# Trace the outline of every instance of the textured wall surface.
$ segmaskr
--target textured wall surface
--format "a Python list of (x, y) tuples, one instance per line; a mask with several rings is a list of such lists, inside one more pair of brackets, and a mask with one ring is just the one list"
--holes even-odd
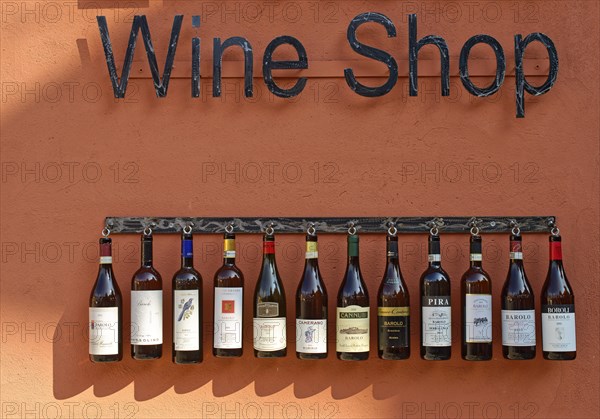
[[(471, 2), (315, 1), (246, 2), (242, 1), (56, 1), (2, 1), (1, 202), (2, 219), (1, 316), (2, 329), (0, 387), (3, 417), (300, 417), (599, 418), (598, 298), (599, 210), (599, 5), (592, 1)], [(345, 363), (332, 357), (322, 362), (301, 362), (292, 355), (280, 360), (255, 360), (251, 350), (251, 297), (260, 267), (260, 236), (238, 236), (239, 264), (246, 277), (245, 352), (241, 359), (226, 361), (210, 356), (212, 276), (221, 263), (221, 238), (214, 234), (195, 238), (196, 266), (204, 277), (205, 361), (198, 367), (171, 365), (170, 278), (179, 266), (179, 238), (174, 234), (155, 238), (155, 263), (165, 282), (165, 358), (144, 364), (130, 359), (126, 339), (124, 362), (114, 365), (92, 365), (88, 359), (86, 338), (88, 297), (97, 271), (97, 241), (105, 216), (319, 216), (556, 215), (563, 235), (565, 266), (576, 295), (578, 354), (574, 363), (545, 362), (540, 355), (531, 362), (504, 361), (500, 344), (499, 297), (508, 266), (508, 237), (484, 235), (484, 265), (492, 276), (494, 297), (494, 360), (486, 363), (466, 363), (459, 358), (459, 279), (468, 264), (468, 235), (442, 236), (444, 264), (452, 279), (454, 347), (451, 362), (423, 362), (418, 355), (418, 279), (426, 264), (426, 235), (401, 235), (402, 269), (412, 296), (412, 358), (402, 362), (380, 361), (374, 354), (376, 336), (373, 332), (371, 359), (362, 363)], [(260, 75), (263, 50), (274, 37), (286, 34), (300, 38), (308, 53), (310, 77), (304, 92), (292, 101), (272, 97), (260, 77), (254, 79), (255, 98), (244, 99), (240, 49), (225, 53), (222, 98), (211, 98), (212, 37), (246, 36), (254, 48), (256, 75)], [(167, 98), (157, 99), (140, 39), (126, 99), (114, 100), (95, 16), (106, 15), (117, 62), (122, 64), (133, 14), (147, 14), (161, 74), (174, 14), (186, 14)], [(399, 37), (388, 39), (382, 26), (363, 26), (357, 36), (391, 53), (400, 64), (400, 80), (390, 95), (376, 99), (358, 97), (343, 80), (344, 61), (362, 60), (346, 42), (346, 27), (355, 15), (369, 11), (383, 12), (395, 23)], [(560, 60), (559, 80), (549, 93), (536, 99), (526, 94), (526, 118), (515, 119), (514, 34), (545, 33), (555, 41)], [(506, 53), (507, 77), (499, 93), (485, 99), (470, 97), (458, 79), (458, 55), (465, 40), (481, 32), (498, 38)], [(446, 38), (450, 50), (451, 96), (440, 98), (439, 53), (430, 46), (420, 52), (419, 97), (407, 96), (408, 13), (418, 13), (419, 37), (434, 33)], [(277, 259), (288, 297), (288, 321), (293, 331), (293, 296), (303, 268), (303, 237), (278, 236)], [(344, 236), (321, 235), (321, 268), (333, 308), (346, 263)], [(139, 263), (139, 236), (114, 236), (115, 272), (125, 299), (125, 321), (129, 320), (129, 282)], [(361, 262), (373, 305), (385, 262), (385, 235), (362, 235)], [(525, 266), (538, 300), (547, 269), (547, 235), (525, 235)], [(192, 100), (190, 90), (191, 37), (202, 37), (202, 95)], [(546, 51), (533, 43), (525, 55), (530, 82), (541, 85), (547, 70)], [(472, 73), (494, 75), (493, 52), (483, 45), (471, 50)], [(360, 82), (380, 85), (386, 74), (385, 65), (363, 62), (355, 66)], [(202, 14), (201, 29), (192, 28), (191, 15)], [(492, 77), (475, 78), (479, 86), (488, 85)]]

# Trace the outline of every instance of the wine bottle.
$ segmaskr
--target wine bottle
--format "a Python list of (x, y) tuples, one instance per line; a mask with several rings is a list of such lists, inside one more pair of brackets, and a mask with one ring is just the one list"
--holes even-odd
[(263, 242), (263, 263), (254, 294), (253, 320), (254, 354), (256, 358), (268, 358), (285, 357), (287, 353), (286, 326), (286, 299), (283, 285), (278, 272), (275, 259), (275, 239), (273, 234), (265, 234)]
[(202, 278), (199, 272), (193, 267), (193, 236), (187, 226), (182, 235), (181, 248), (181, 267), (174, 275), (172, 281), (173, 335), (172, 362), (178, 364), (194, 364), (202, 362), (203, 356), (202, 325)]
[(470, 267), (461, 278), (462, 322), (462, 358), (471, 361), (482, 361), (492, 359), (492, 284), (489, 276), (482, 266), (482, 238), (478, 235), (472, 235), (470, 241)]
[(361, 274), (359, 262), (359, 237), (355, 234), (348, 234), (348, 262), (344, 279), (338, 291), (336, 315), (336, 350), (338, 359), (359, 361), (368, 359), (370, 347), (370, 331), (369, 298), (367, 288)]
[(304, 272), (296, 293), (296, 354), (298, 359), (320, 359), (327, 358), (328, 353), (327, 346), (327, 292), (321, 276), (318, 264), (318, 249), (317, 235), (308, 233), (306, 237), (306, 255)]
[(501, 300), (502, 304), (502, 334), (503, 356), (508, 359), (515, 360), (524, 360), (536, 358), (536, 340), (534, 295), (526, 275), (523, 264), (522, 239), (520, 235), (513, 234), (510, 238), (510, 265), (506, 281), (503, 287)]
[(91, 293), (89, 303), (89, 352), (90, 360), (94, 362), (114, 362), (122, 360), (123, 352), (122, 309), (122, 296), (112, 268), (112, 253), (111, 246), (113, 241), (109, 238), (105, 237), (100, 239), (100, 263), (97, 278)]
[(132, 277), (131, 300), (131, 356), (137, 360), (148, 360), (157, 359), (162, 356), (163, 328), (163, 305), (162, 278), (152, 265), (152, 234), (143, 234), (141, 240), (141, 257), (142, 261), (141, 266)]
[(394, 360), (406, 359), (410, 357), (410, 315), (409, 292), (401, 272), (398, 255), (398, 235), (387, 234), (387, 263), (384, 275), (378, 291), (378, 354), (381, 359)]
[(213, 355), (219, 357), (241, 357), (243, 352), (243, 300), (244, 278), (242, 273), (235, 264), (236, 251), (235, 246), (235, 234), (231, 232), (225, 232), (224, 239), (223, 265), (216, 273), (214, 279), (214, 326)]
[(448, 360), (451, 356), (451, 289), (450, 278), (441, 265), (440, 239), (438, 235), (430, 234), (429, 241), (429, 266), (422, 275), (420, 281), (421, 309), (421, 357), (426, 360)]
[(543, 358), (551, 360), (572, 360), (576, 358), (576, 339), (575, 316), (574, 295), (564, 270), (562, 259), (561, 237), (557, 234), (550, 236), (550, 263), (548, 273), (542, 291), (542, 332)]

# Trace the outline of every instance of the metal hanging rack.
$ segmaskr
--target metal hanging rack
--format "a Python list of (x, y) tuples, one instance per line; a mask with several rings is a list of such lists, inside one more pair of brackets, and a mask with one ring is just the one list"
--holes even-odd
[(425, 233), (435, 227), (444, 233), (469, 233), (474, 225), (482, 233), (510, 233), (516, 225), (522, 233), (542, 233), (551, 232), (556, 226), (556, 216), (530, 216), (524, 217), (483, 216), (479, 217), (288, 217), (106, 217), (105, 226), (114, 234), (141, 234), (148, 227), (155, 234), (169, 234), (180, 233), (187, 226), (193, 226), (193, 234), (214, 234), (223, 233), (231, 226), (237, 234), (256, 234), (263, 233), (267, 227), (272, 227), (276, 233), (305, 233), (308, 227), (312, 226), (321, 233), (347, 234), (349, 226), (353, 225), (358, 233), (382, 233), (393, 227), (400, 233)]

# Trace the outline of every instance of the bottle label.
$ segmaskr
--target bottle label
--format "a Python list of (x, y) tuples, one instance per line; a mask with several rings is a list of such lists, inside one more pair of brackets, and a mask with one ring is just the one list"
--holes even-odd
[(89, 307), (89, 354), (94, 355), (118, 355), (119, 345), (118, 339), (119, 335), (118, 312), (118, 307)]
[(321, 354), (327, 352), (327, 319), (296, 319), (296, 351), (302, 353), (317, 353)]
[(511, 241), (510, 244), (510, 259), (521, 260), (523, 259), (522, 247), (522, 243), (519, 241)]
[(428, 262), (441, 262), (441, 254), (429, 254), (428, 257)]
[(214, 308), (214, 336), (213, 347), (220, 349), (242, 349), (243, 296), (243, 287), (215, 287), (214, 291), (215, 295)]
[(273, 241), (263, 241), (263, 254), (275, 254), (275, 242)]
[(576, 341), (575, 312), (574, 305), (542, 305), (542, 335), (543, 351), (548, 352), (571, 352), (576, 351)]
[(276, 351), (286, 348), (286, 317), (273, 317), (269, 318), (253, 318), (253, 325), (254, 349), (261, 351)]
[(502, 344), (505, 346), (536, 346), (535, 318), (535, 310), (502, 310)]
[(235, 239), (224, 239), (224, 248), (223, 257), (226, 258), (234, 258), (236, 257), (235, 244)]
[(470, 256), (470, 261), (482, 261), (482, 254), (478, 253), (471, 253)]
[(467, 343), (488, 343), (492, 342), (492, 296), (488, 294), (465, 294), (465, 326), (465, 338)]
[(279, 303), (273, 302), (262, 302), (257, 304), (257, 316), (262, 318), (269, 317), (279, 317)]
[(450, 296), (422, 296), (422, 326), (423, 346), (442, 347), (451, 346), (451, 303)]
[(378, 307), (379, 345), (380, 351), (390, 347), (409, 347), (409, 330), (410, 314), (409, 307)]
[(308, 241), (306, 243), (306, 259), (317, 259), (318, 257), (318, 242)]
[(162, 290), (131, 290), (131, 344), (138, 345), (158, 345), (163, 343), (163, 315)]
[(173, 326), (175, 351), (195, 351), (199, 350), (200, 317), (201, 305), (198, 290), (174, 290), (174, 302), (173, 315), (174, 324)]
[(369, 323), (370, 319), (369, 312), (369, 307), (361, 307), (357, 305), (353, 305), (346, 307), (337, 307), (336, 314), (336, 352), (368, 352), (370, 348), (369, 343), (370, 339), (369, 328)]

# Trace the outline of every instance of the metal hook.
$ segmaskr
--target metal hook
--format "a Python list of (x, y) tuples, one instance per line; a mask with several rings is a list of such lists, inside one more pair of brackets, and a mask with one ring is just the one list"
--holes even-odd
[(183, 233), (187, 235), (191, 234), (192, 232), (192, 226), (188, 224), (189, 225), (186, 225), (183, 229)]
[(558, 227), (556, 226), (554, 226), (551, 230), (551, 234), (555, 237), (559, 237), (560, 235), (560, 231)]
[(274, 223), (272, 221), (266, 229), (265, 228), (265, 233), (270, 236), (274, 234), (274, 230), (275, 231), (273, 227)]
[(479, 223), (475, 217), (472, 217), (469, 224), (471, 227), (470, 231), (471, 235), (476, 236), (478, 236), (480, 232), (480, 230), (477, 224)]
[(152, 228), (148, 226), (149, 227), (147, 227), (143, 230), (143, 234), (146, 236), (151, 236), (152, 234)]
[(349, 223), (348, 234), (351, 235), (355, 235), (357, 233), (357, 229), (356, 229), (354, 221)]
[(108, 226), (105, 226), (101, 233), (104, 238), (107, 238), (109, 236), (111, 232)]
[(392, 222), (387, 231), (390, 236), (395, 237), (397, 235), (398, 231), (396, 227)]
[(315, 224), (311, 222), (310, 224), (309, 222), (309, 227), (307, 229), (307, 234), (310, 235), (315, 235), (316, 233)]
[(229, 223), (225, 228), (225, 231), (230, 234), (233, 233), (234, 229), (233, 223)]

